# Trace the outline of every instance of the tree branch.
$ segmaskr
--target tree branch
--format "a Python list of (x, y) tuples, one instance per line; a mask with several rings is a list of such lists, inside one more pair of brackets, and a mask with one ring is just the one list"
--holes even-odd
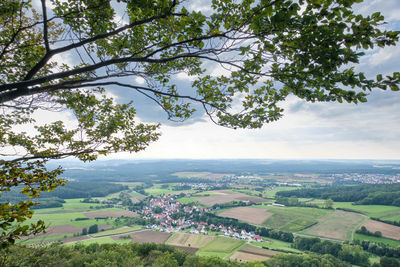
[(43, 21), (43, 37), (45, 45), (46, 51), (48, 54), (50, 51), (50, 49), (48, 37), (48, 32), (47, 15), (46, 4), (46, 0), (41, 0), (42, 7)]
[(80, 47), (86, 44), (94, 42), (98, 40), (108, 38), (128, 29), (144, 24), (148, 23), (154, 20), (165, 18), (172, 14), (172, 13), (168, 14), (165, 14), (151, 17), (143, 20), (137, 21), (119, 28), (113, 31), (104, 34), (100, 34), (93, 37), (82, 40), (79, 42), (75, 43), (56, 49), (52, 50), (45, 54), (45, 55), (26, 75), (23, 80), (26, 81), (30, 80), (34, 76), (50, 59), (54, 55), (68, 51), (72, 49)]

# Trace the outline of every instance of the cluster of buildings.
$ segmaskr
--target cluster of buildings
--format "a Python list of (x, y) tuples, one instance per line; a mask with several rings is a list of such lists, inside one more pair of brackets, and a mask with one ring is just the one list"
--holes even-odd
[(344, 173), (342, 174), (333, 174), (329, 177), (330, 179), (348, 181), (353, 181), (362, 183), (373, 184), (387, 184), (400, 183), (400, 176), (398, 175), (376, 174), (371, 174), (349, 173)]
[(205, 222), (196, 222), (191, 218), (191, 214), (196, 212), (196, 213), (201, 214), (208, 211), (210, 209), (187, 205), (183, 205), (175, 200), (173, 195), (165, 195), (155, 196), (148, 201), (148, 204), (143, 207), (141, 211), (136, 211), (139, 213), (145, 218), (150, 219), (155, 218), (156, 223), (147, 225), (146, 228), (170, 233), (179, 231), (190, 228), (189, 233), (196, 234), (208, 234), (208, 231), (213, 231), (222, 232), (222, 235), (238, 239), (253, 241), (262, 241), (261, 237), (253, 232), (247, 232), (244, 230), (237, 229), (231, 226), (217, 225), (211, 224), (209, 225)]

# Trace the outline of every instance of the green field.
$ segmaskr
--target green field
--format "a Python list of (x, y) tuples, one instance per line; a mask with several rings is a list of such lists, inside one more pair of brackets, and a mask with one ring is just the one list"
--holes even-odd
[(384, 218), (388, 217), (389, 218), (395, 217), (396, 218), (400, 218), (400, 207), (381, 205), (354, 205), (353, 206), (351, 202), (335, 202), (334, 204), (334, 208), (340, 207), (341, 208), (346, 208), (363, 212), (364, 213), (370, 217)]
[(400, 246), (400, 241), (395, 240), (381, 237), (377, 237), (360, 234), (355, 233), (354, 236), (354, 240), (366, 240), (377, 243), (382, 243), (389, 246), (394, 247), (396, 248)]
[(106, 236), (108, 237), (105, 237), (93, 238), (76, 242), (67, 243), (66, 245), (72, 245), (76, 243), (81, 243), (86, 245), (95, 243), (100, 244), (117, 243), (129, 243), (132, 241), (129, 239), (125, 239), (115, 240), (110, 237)]
[(99, 232), (94, 234), (92, 234), (89, 236), (96, 237), (100, 237), (107, 236), (111, 235), (120, 234), (131, 232), (143, 229), (143, 227), (138, 225), (133, 226), (129, 227), (125, 226), (120, 228), (104, 231)]
[(200, 197), (184, 197), (176, 199), (176, 200), (182, 204), (186, 204), (191, 203), (193, 202), (197, 204), (198, 203), (197, 200)]
[(263, 206), (259, 206), (263, 208), (274, 214), (266, 220), (263, 224), (268, 227), (275, 228), (287, 231), (292, 231), (294, 232), (299, 231), (317, 222), (317, 219), (332, 212), (332, 210), (319, 209), (315, 208), (299, 207), (283, 207)]
[(135, 198), (142, 199), (146, 197), (146, 196), (139, 193), (135, 191), (132, 191), (128, 193), (130, 196)]
[(322, 237), (339, 240), (352, 240), (354, 231), (363, 223), (369, 218), (364, 215), (352, 212), (346, 212), (337, 210), (333, 212), (322, 217), (318, 219), (318, 224), (311, 226), (313, 227), (308, 228), (301, 232), (302, 233), (315, 236)]
[(264, 242), (251, 242), (251, 244), (260, 247), (267, 247), (268, 249), (277, 250), (287, 251), (289, 252), (302, 253), (301, 251), (291, 247), (292, 245), (292, 243), (282, 241), (263, 237)]
[(270, 198), (276, 197), (275, 196), (275, 194), (280, 191), (285, 191), (294, 190), (297, 188), (293, 187), (276, 187), (270, 190), (266, 190), (262, 193), (265, 195)]
[(230, 255), (241, 246), (246, 243), (243, 241), (226, 237), (224, 237), (218, 236), (199, 250), (196, 254), (202, 256), (216, 256), (224, 258), (229, 256)]
[(162, 184), (156, 184), (149, 188), (145, 188), (145, 192), (152, 195), (172, 194), (186, 193), (190, 193), (194, 192), (193, 190), (189, 190), (177, 191), (170, 188), (161, 188)]
[(41, 242), (55, 240), (61, 239), (65, 237), (71, 237), (74, 235), (72, 234), (59, 234), (55, 235), (49, 236), (44, 236), (36, 238), (32, 238), (24, 240), (17, 240), (16, 243), (21, 244), (26, 244), (36, 242)]

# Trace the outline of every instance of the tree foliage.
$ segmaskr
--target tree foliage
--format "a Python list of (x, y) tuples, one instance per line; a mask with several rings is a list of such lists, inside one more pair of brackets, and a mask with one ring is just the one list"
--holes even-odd
[[(212, 12), (202, 12), (189, 9), (189, 2), (174, 0), (139, 1), (117, 0), (42, 0), (36, 10), (31, 0), (3, 0), (0, 6), (0, 134), (1, 155), (7, 157), (0, 162), (1, 193), (17, 185), (23, 184), (22, 193), (36, 198), (43, 191), (52, 190), (66, 182), (58, 177), (62, 169), (48, 170), (45, 165), (46, 160), (74, 156), (84, 161), (96, 159), (100, 155), (123, 151), (136, 152), (145, 148), (159, 137), (158, 124), (147, 124), (138, 121), (132, 103), (118, 103), (107, 94), (110, 87), (118, 87), (144, 95), (159, 105), (167, 114), (169, 119), (181, 121), (190, 118), (196, 110), (201, 109), (218, 125), (235, 128), (257, 128), (282, 116), (281, 102), (291, 95), (310, 101), (366, 102), (366, 92), (376, 88), (398, 90), (400, 73), (369, 77), (353, 68), (367, 49), (395, 45), (400, 32), (381, 29), (385, 19), (379, 12), (366, 16), (356, 14), (351, 7), (362, 0), (245, 0), (241, 1), (211, 0)], [(7, 245), (20, 235), (25, 235), (43, 230), (43, 223), (23, 227), (18, 225), (33, 214), (30, 208), (36, 203), (29, 201), (13, 205), (4, 202), (0, 207), (1, 244)], [(75, 121), (71, 123), (56, 119), (45, 123), (36, 117), (43, 111), (69, 111)], [(180, 88), (175, 78), (180, 72), (192, 78), (191, 88)], [(209, 66), (226, 68), (230, 74), (212, 74)], [(145, 79), (144, 85), (136, 82), (135, 78)], [(23, 130), (26, 125), (33, 125), (32, 131)]]

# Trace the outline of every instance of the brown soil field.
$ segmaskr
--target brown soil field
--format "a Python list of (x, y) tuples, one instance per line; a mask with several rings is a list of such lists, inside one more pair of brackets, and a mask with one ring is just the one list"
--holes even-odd
[(79, 233), (81, 232), (83, 228), (81, 227), (77, 227), (70, 225), (62, 225), (58, 226), (51, 226), (47, 228), (46, 233), (42, 233), (37, 235), (31, 235), (23, 239), (33, 238), (44, 237), (61, 234), (70, 234)]
[(88, 236), (77, 236), (75, 237), (71, 237), (60, 240), (64, 243), (67, 243), (79, 241), (85, 240), (91, 238)]
[(252, 245), (246, 244), (239, 250), (241, 252), (253, 254), (264, 256), (271, 257), (280, 253), (282, 253), (281, 252), (265, 249), (258, 247)]
[(229, 258), (230, 260), (234, 260), (246, 262), (253, 261), (262, 261), (267, 260), (271, 257), (266, 256), (249, 253), (244, 252), (240, 251), (236, 251), (236, 252), (232, 254)]
[[(132, 242), (143, 243), (163, 243), (170, 237), (170, 233), (160, 232), (147, 230), (145, 231), (141, 231), (130, 234), (132, 241)], [(112, 237), (115, 238), (119, 238), (117, 235), (116, 237)]]
[(190, 254), (194, 254), (200, 249), (192, 247), (176, 246), (171, 246), (177, 249), (182, 250)]
[(272, 215), (273, 214), (263, 209), (248, 207), (237, 207), (226, 211), (219, 214), (217, 215), (224, 217), (235, 218), (242, 221), (254, 224), (262, 224), (266, 219)]
[(373, 232), (379, 231), (381, 232), (383, 237), (386, 237), (391, 239), (400, 240), (400, 227), (392, 225), (377, 221), (373, 220), (368, 220), (367, 222), (363, 224), (367, 229), (369, 231), (375, 233)]
[(196, 200), (200, 203), (204, 205), (211, 206), (215, 204), (221, 204), (230, 202), (235, 201), (244, 201), (248, 200), (257, 203), (263, 202), (267, 201), (267, 200), (254, 197), (245, 195), (241, 193), (229, 191), (225, 191), (221, 190), (222, 191), (215, 191), (215, 195), (199, 198)]
[(135, 213), (130, 211), (104, 211), (102, 212), (95, 212), (85, 213), (84, 215), (89, 218), (94, 218), (99, 217), (97, 218), (114, 217), (122, 217), (120, 216), (129, 217), (136, 217), (139, 215)]
[(365, 218), (365, 216), (361, 214), (351, 212), (347, 212), (339, 210), (337, 210), (329, 214), (319, 218), (317, 224), (305, 230), (304, 233), (313, 235), (318, 236), (341, 240), (347, 240), (351, 238), (351, 234), (355, 227), (361, 223)]
[(191, 247), (198, 248), (205, 246), (208, 243), (212, 241), (215, 237), (216, 236), (193, 234), (178, 232), (174, 234), (174, 235), (167, 243), (168, 245), (179, 246)]

